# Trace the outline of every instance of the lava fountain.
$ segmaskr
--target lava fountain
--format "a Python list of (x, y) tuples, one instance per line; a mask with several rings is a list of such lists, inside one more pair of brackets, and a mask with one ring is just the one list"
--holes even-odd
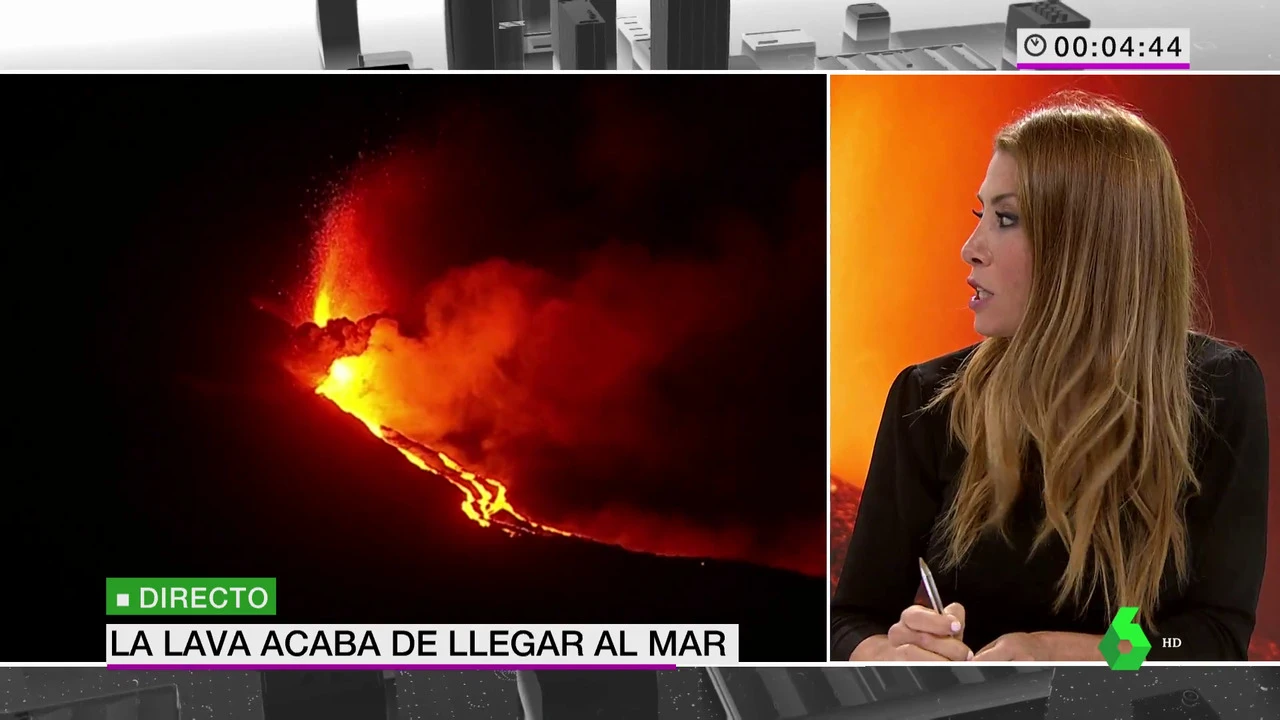
[[(445, 453), (416, 441), (389, 425), (376, 403), (367, 402), (371, 384), (378, 382), (378, 367), (368, 351), (369, 332), (380, 317), (386, 297), (373, 270), (368, 247), (356, 222), (356, 210), (349, 199), (335, 203), (327, 214), (316, 244), (311, 268), (309, 312), (299, 313), (309, 315), (312, 332), (300, 334), (309, 339), (301, 345), (304, 363), (335, 355), (323, 373), (301, 371), (300, 375), (315, 386), (315, 392), (333, 402), (337, 407), (360, 420), (372, 434), (400, 452), (414, 467), (448, 481), (462, 493), (461, 511), (481, 527), (497, 527), (509, 534), (544, 534), (570, 536), (574, 534), (531, 520), (514, 507), (503, 482), (468, 470)], [(331, 342), (316, 342), (317, 337)]]

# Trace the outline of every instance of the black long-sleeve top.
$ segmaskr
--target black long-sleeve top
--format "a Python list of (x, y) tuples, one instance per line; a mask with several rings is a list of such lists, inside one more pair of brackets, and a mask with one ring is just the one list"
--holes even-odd
[[(932, 537), (937, 518), (953, 500), (965, 452), (948, 430), (949, 404), (921, 412), (943, 382), (960, 367), (977, 345), (904, 370), (895, 380), (888, 395), (848, 550), (832, 605), (832, 660), (845, 661), (864, 638), (885, 633), (913, 601), (921, 582), (917, 560), (921, 556), (930, 563), (944, 604), (961, 603), (967, 612), (964, 640), (975, 652), (1005, 633), (1051, 631), (1104, 634), (1112, 619), (1099, 592), (1082, 614), (1072, 607), (1054, 613), (1053, 606), (1068, 559), (1066, 546), (1056, 539), (1029, 555), (1043, 516), (1043, 475), (1031, 473), (1010, 518), (1009, 542), (994, 534), (983, 534), (959, 569), (942, 572), (942, 554)], [(1154, 620), (1160, 636), (1143, 624), (1152, 645), (1148, 660), (1244, 661), (1254, 626), (1265, 563), (1268, 497), (1268, 435), (1263, 376), (1254, 359), (1246, 352), (1196, 334), (1191, 342), (1197, 402), (1208, 411), (1209, 421), (1195, 431), (1195, 466), (1202, 490), (1186, 504), (1191, 570), (1190, 582), (1179, 588), (1171, 568), (1167, 570)], [(1180, 638), (1180, 648), (1163, 649), (1161, 637)]]

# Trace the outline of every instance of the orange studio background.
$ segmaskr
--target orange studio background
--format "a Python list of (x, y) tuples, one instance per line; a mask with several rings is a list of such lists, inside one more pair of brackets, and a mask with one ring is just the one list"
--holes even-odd
[(885, 397), (892, 379), (902, 368), (978, 341), (966, 303), (971, 293), (959, 249), (976, 222), (971, 212), (991, 154), (992, 139), (998, 128), (1059, 90), (1076, 89), (1104, 94), (1136, 108), (1164, 134), (1176, 158), (1193, 213), (1192, 224), (1213, 333), (1242, 345), (1256, 357), (1268, 382), (1272, 482), (1268, 566), (1251, 655), (1255, 659), (1280, 659), (1280, 519), (1276, 445), (1280, 427), (1280, 288), (1274, 273), (1280, 236), (1280, 137), (1273, 125), (1280, 112), (1280, 76), (1089, 76), (994, 74), (977, 76), (848, 75), (831, 78), (831, 418), (832, 586), (838, 579)]

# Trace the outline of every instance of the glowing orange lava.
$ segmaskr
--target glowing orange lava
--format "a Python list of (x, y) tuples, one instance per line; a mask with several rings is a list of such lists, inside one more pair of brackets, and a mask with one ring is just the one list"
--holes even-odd
[[(416, 467), (446, 480), (462, 492), (461, 510), (481, 527), (497, 527), (508, 533), (551, 534), (569, 536), (574, 534), (533, 521), (515, 509), (502, 482), (467, 470), (446, 454), (409, 438), (387, 423), (384, 410), (370, 401), (369, 386), (379, 380), (371, 354), (367, 350), (360, 354), (340, 357), (333, 362), (314, 391), (363, 422), (372, 434), (398, 450)], [(355, 220), (355, 209), (349, 200), (332, 208), (320, 233), (313, 262), (311, 321), (321, 327), (339, 318), (355, 321), (386, 309), (380, 305), (385, 297), (372, 270), (370, 257)]]
[(347, 199), (336, 203), (328, 212), (318, 235), (313, 257), (311, 278), (312, 302), (307, 314), (312, 322), (323, 328), (331, 320), (342, 317), (356, 320), (386, 309), (387, 299), (382, 287), (378, 281), (369, 251), (370, 244), (364, 241), (357, 220), (358, 208), (353, 200)]
[[(483, 527), (497, 526), (508, 532), (548, 533), (568, 536), (572, 534), (529, 520), (509, 503), (506, 485), (495, 479), (481, 476), (467, 470), (446, 454), (416, 442), (383, 424), (376, 408), (365, 402), (364, 388), (373, 378), (374, 369), (364, 354), (339, 358), (333, 362), (327, 375), (316, 389), (316, 393), (329, 399), (341, 409), (362, 421), (374, 435), (398, 450), (417, 468), (446, 479), (465, 495), (460, 507), (468, 517)], [(327, 295), (321, 291), (316, 303), (327, 302)], [(317, 316), (322, 311), (317, 307)]]

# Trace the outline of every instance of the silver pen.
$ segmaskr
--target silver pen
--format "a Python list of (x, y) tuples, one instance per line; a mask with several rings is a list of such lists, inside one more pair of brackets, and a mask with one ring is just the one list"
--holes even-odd
[(939, 614), (943, 614), (944, 606), (931, 571), (927, 564), (923, 558), (919, 558), (919, 566), (922, 579), (925, 590), (934, 611)]

